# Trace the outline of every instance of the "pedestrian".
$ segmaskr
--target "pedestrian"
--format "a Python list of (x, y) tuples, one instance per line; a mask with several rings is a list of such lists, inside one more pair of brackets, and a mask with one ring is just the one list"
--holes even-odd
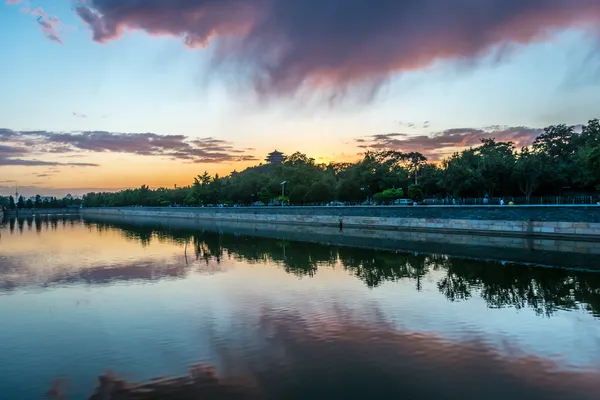
[(504, 199), (500, 199), (500, 205), (503, 206), (504, 204)]

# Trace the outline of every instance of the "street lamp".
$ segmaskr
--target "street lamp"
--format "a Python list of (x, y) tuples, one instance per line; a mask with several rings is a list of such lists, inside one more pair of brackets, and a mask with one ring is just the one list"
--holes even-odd
[(288, 181), (284, 181), (281, 183), (282, 189), (282, 194), (281, 205), (283, 208), (284, 204), (284, 197), (285, 185), (287, 182)]

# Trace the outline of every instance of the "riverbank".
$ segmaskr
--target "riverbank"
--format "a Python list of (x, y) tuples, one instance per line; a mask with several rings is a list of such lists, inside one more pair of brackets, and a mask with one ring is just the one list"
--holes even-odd
[(228, 208), (163, 208), (141, 207), (119, 208), (85, 208), (80, 210), (83, 216), (93, 216), (142, 217), (154, 219), (185, 219), (191, 221), (200, 221), (297, 225), (380, 230), (393, 230), (405, 232), (423, 232), (449, 234), (484, 235), (579, 240), (600, 240), (600, 206), (481, 206), (364, 207), (250, 207)]
[(600, 241), (579, 241), (524, 237), (520, 238), (503, 236), (454, 234), (409, 231), (351, 228), (341, 229), (328, 226), (210, 221), (176, 218), (171, 219), (159, 218), (111, 216), (98, 217), (86, 216), (84, 221), (111, 226), (125, 231), (150, 233), (154, 232), (161, 236), (186, 237), (196, 235), (204, 235), (212, 232), (237, 237), (252, 237), (279, 240), (285, 242), (303, 242), (342, 247), (347, 247), (408, 253), (431, 254), (444, 254), (454, 257), (502, 262), (517, 263), (574, 269), (598, 270), (597, 258), (600, 254)]

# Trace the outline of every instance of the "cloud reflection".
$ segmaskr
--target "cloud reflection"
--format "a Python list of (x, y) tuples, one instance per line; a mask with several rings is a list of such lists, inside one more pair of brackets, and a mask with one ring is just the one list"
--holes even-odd
[(163, 377), (141, 383), (129, 382), (110, 374), (99, 377), (98, 386), (91, 399), (312, 399), (367, 399), (378, 398), (439, 399), (472, 398), (473, 393), (484, 399), (595, 399), (600, 390), (600, 370), (569, 370), (550, 360), (526, 354), (509, 354), (487, 343), (483, 337), (452, 343), (433, 334), (420, 334), (396, 329), (388, 323), (376, 307), (367, 307), (359, 313), (336, 303), (328, 311), (311, 317), (277, 307), (265, 306), (256, 317), (242, 315), (240, 323), (247, 334), (234, 336), (230, 333), (213, 332), (217, 339), (213, 344), (220, 368), (203, 363), (192, 366), (187, 377)]
[[(338, 246), (256, 236), (251, 237), (205, 229), (198, 226), (190, 230), (147, 225), (125, 220), (118, 223), (105, 221), (83, 221), (92, 235), (91, 239), (103, 246), (101, 236), (111, 232), (119, 232), (123, 239), (150, 249), (163, 244), (175, 245), (177, 252), (166, 258), (149, 256), (133, 259), (76, 266), (59, 266), (46, 275), (28, 266), (23, 255), (18, 256), (0, 255), (0, 292), (33, 285), (41, 287), (63, 284), (109, 284), (120, 281), (155, 281), (172, 278), (185, 278), (190, 271), (206, 273), (225, 271), (221, 263), (225, 260), (247, 264), (274, 264), (288, 273), (300, 277), (315, 277), (320, 269), (333, 267), (345, 270), (373, 289), (387, 282), (413, 282), (415, 290), (420, 291), (424, 281), (435, 279), (437, 290), (450, 301), (464, 301), (474, 297), (482, 298), (490, 308), (512, 307), (517, 309), (528, 308), (540, 315), (551, 316), (560, 309), (583, 310), (600, 317), (600, 273), (554, 268), (544, 268), (520, 264), (415, 252), (386, 251), (364, 248)], [(42, 234), (60, 235), (65, 233), (57, 228), (67, 229), (81, 222), (53, 219), (42, 222), (51, 230)], [(10, 233), (22, 232), (26, 225), (40, 231), (38, 220), (11, 220), (7, 222)], [(69, 249), (73, 254), (78, 249)]]

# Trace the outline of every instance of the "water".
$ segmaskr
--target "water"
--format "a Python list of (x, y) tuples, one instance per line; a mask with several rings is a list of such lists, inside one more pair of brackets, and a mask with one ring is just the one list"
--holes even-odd
[[(0, 233), (0, 400), (53, 398), (84, 399), (94, 394), (142, 384), (153, 389), (142, 396), (122, 389), (120, 399), (338, 399), (389, 398), (450, 399), (461, 398), (512, 399), (600, 399), (600, 273), (530, 265), (537, 259), (562, 261), (559, 253), (531, 251), (527, 266), (509, 260), (519, 249), (505, 250), (508, 263), (436, 253), (436, 244), (425, 242), (432, 253), (387, 251), (289, 240), (297, 230), (271, 232), (266, 228), (178, 227), (170, 223), (123, 221), (87, 221), (72, 217), (3, 221)], [(564, 260), (580, 260), (589, 269), (599, 261), (583, 247), (582, 254), (567, 254)], [(318, 243), (328, 232), (316, 231), (305, 239)], [(272, 238), (245, 236), (252, 231)], [(501, 250), (489, 248), (482, 253), (494, 254)], [(459, 245), (445, 246), (449, 254)], [(396, 244), (409, 248), (409, 242)]]

